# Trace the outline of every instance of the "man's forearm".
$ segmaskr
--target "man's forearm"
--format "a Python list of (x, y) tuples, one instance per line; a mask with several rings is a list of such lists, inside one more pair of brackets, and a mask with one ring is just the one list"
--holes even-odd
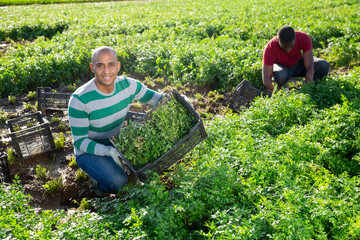
[(306, 70), (305, 81), (306, 83), (311, 82), (313, 79), (314, 72), (312, 68), (310, 67)]
[(306, 69), (305, 82), (307, 83), (312, 81), (313, 80), (314, 70), (314, 63), (313, 54), (312, 50), (310, 50), (304, 53), (303, 54), (304, 65)]
[(262, 74), (263, 84), (271, 91), (275, 90), (274, 89), (273, 83), (271, 79), (273, 72), (273, 66), (265, 65), (263, 63), (262, 70)]

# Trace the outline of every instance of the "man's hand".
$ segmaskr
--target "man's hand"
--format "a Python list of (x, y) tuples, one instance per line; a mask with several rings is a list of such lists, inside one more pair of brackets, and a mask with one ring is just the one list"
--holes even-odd
[(111, 147), (109, 151), (110, 156), (114, 159), (115, 162), (125, 171), (127, 175), (130, 175), (131, 174), (131, 170), (130, 169), (126, 164), (126, 163), (123, 162), (118, 151), (113, 147)]

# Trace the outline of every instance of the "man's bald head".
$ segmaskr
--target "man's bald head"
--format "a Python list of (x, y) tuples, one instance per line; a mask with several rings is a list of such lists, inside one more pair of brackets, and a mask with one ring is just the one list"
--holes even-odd
[(94, 50), (93, 51), (92, 55), (91, 62), (92, 63), (94, 64), (95, 60), (99, 54), (105, 52), (109, 52), (113, 54), (116, 59), (117, 59), (117, 54), (115, 50), (113, 48), (105, 46), (100, 46), (102, 47), (99, 47)]

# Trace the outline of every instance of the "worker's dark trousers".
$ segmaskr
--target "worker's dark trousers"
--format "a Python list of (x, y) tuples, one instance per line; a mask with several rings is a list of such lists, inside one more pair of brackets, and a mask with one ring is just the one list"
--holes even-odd
[[(306, 69), (304, 65), (303, 58), (301, 58), (295, 65), (290, 67), (279, 64), (274, 64), (273, 71), (273, 81), (275, 81), (280, 87), (284, 85), (289, 79), (291, 77), (305, 77), (306, 73)], [(328, 74), (329, 68), (329, 63), (325, 60), (318, 58), (314, 58), (314, 80), (319, 79), (321, 79)]]

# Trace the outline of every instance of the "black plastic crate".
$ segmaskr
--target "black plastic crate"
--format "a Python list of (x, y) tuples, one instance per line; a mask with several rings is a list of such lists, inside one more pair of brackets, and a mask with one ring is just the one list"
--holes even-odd
[(68, 109), (68, 105), (70, 97), (71, 97), (71, 93), (60, 93), (52, 92), (51, 88), (37, 88), (37, 92), (38, 110), (47, 110), (64, 111)]
[(9, 128), (10, 136), (12, 140), (12, 145), (16, 152), (19, 159), (24, 159), (45, 152), (54, 150), (55, 148), (54, 140), (50, 128), (49, 123), (44, 121), (41, 112), (37, 112), (13, 119), (7, 121), (7, 123)]
[(124, 121), (123, 126), (125, 127), (130, 123), (128, 122), (133, 122), (141, 120), (145, 115), (145, 113), (143, 113), (133, 112), (129, 111), (126, 116)]
[[(135, 169), (129, 160), (125, 158), (121, 152), (119, 151), (122, 158), (127, 164), (133, 173), (137, 175), (142, 182), (145, 182), (150, 176), (152, 171), (160, 174), (164, 172), (183, 157), (186, 154), (207, 137), (207, 136), (202, 120), (195, 110), (176, 90), (171, 90), (164, 98), (160, 103), (139, 119), (134, 120), (137, 122), (143, 122), (148, 120), (153, 112), (158, 108), (162, 106), (168, 102), (172, 98), (176, 98), (195, 118), (197, 122), (191, 129), (186, 136), (174, 145), (170, 150), (165, 153), (155, 161), (147, 164), (140, 169)], [(112, 144), (115, 145), (114, 141), (119, 135), (115, 135), (111, 140)]]
[(247, 108), (250, 106), (250, 102), (255, 98), (262, 95), (261, 91), (255, 88), (250, 86), (250, 84), (247, 80), (243, 80), (234, 90), (234, 92), (230, 101), (229, 106), (233, 111), (237, 111), (241, 110), (242, 106), (243, 108)]

